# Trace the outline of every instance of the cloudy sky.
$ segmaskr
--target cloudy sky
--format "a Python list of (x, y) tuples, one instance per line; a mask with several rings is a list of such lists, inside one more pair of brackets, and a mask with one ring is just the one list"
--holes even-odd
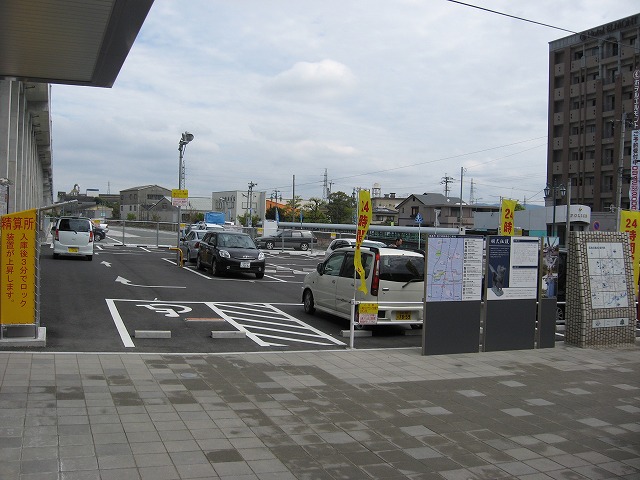
[[(210, 196), (212, 191), (245, 190), (252, 181), (256, 190), (291, 198), (295, 179), (295, 194), (304, 198), (322, 197), (325, 171), (333, 193), (379, 185), (383, 193), (405, 194), (444, 191), (443, 178), (450, 177), (451, 196), (460, 196), (462, 167), (463, 200), (469, 201), (473, 182), (473, 199), (480, 203), (495, 203), (503, 196), (541, 205), (546, 178), (548, 43), (571, 34), (445, 0), (239, 0), (156, 0), (112, 89), (54, 85), (52, 89), (54, 191), (98, 189), (100, 193), (115, 193), (132, 186), (155, 184), (171, 189), (178, 188), (179, 138), (187, 130), (195, 137), (185, 150), (186, 186), (191, 196)], [(638, 0), (538, 0), (534, 1), (468, 0), (474, 5), (577, 32), (638, 13)]]

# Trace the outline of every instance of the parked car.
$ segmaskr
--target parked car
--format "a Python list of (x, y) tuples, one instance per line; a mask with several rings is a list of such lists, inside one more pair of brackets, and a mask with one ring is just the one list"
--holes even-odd
[(105, 239), (108, 229), (103, 228), (101, 225), (98, 225), (94, 223), (93, 225), (94, 235), (95, 241), (99, 241)]
[(351, 319), (351, 300), (378, 303), (378, 324), (391, 324), (400, 322), (415, 325), (422, 324), (422, 304), (424, 292), (424, 254), (415, 251), (392, 248), (365, 247), (360, 249), (368, 293), (366, 294), (357, 289), (360, 283), (359, 275), (355, 275), (354, 260), (355, 249), (348, 247), (337, 249), (326, 259), (317, 265), (316, 271), (307, 274), (302, 284), (302, 300), (305, 312), (313, 314), (317, 309), (345, 319)]
[(223, 230), (224, 228), (222, 225), (210, 223), (207, 223), (203, 221), (201, 221), (196, 223), (196, 228), (202, 230)]
[(264, 236), (256, 238), (256, 243), (259, 248), (271, 249), (284, 247), (293, 248), (297, 250), (307, 251), (313, 244), (317, 244), (317, 240), (311, 231), (303, 230), (281, 230), (270, 236)]
[(218, 276), (230, 272), (243, 272), (254, 273), (257, 279), (264, 278), (265, 264), (265, 257), (263, 252), (259, 250), (249, 235), (241, 232), (212, 230), (207, 232), (200, 241), (196, 261), (196, 269), (203, 270), (207, 267), (211, 269), (212, 274)]
[(208, 231), (209, 230), (205, 230), (191, 229), (186, 235), (181, 237), (180, 242), (180, 248), (183, 253), (183, 258), (185, 262), (195, 262), (197, 257), (200, 239), (201, 241)]
[[(329, 245), (325, 253), (325, 258), (328, 258), (330, 254), (334, 251), (339, 248), (349, 247), (355, 247), (356, 243), (356, 238), (340, 238), (338, 239), (334, 239)], [(382, 248), (386, 247), (386, 244), (382, 242), (370, 240), (363, 240), (361, 246), (368, 247), (375, 247)]]
[(76, 256), (83, 256), (90, 261), (93, 259), (94, 247), (94, 236), (93, 223), (89, 218), (73, 216), (63, 216), (58, 219), (53, 234), (53, 258), (57, 258), (61, 255)]

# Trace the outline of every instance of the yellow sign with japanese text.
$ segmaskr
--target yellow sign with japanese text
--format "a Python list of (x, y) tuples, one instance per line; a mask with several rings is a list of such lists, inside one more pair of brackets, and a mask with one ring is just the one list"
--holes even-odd
[(516, 200), (502, 199), (501, 208), (500, 234), (504, 236), (513, 236), (515, 231), (514, 224), (514, 213), (516, 206)]
[(188, 207), (188, 190), (184, 189), (172, 189), (172, 206), (183, 207)]
[(360, 303), (358, 306), (358, 323), (361, 325), (376, 324), (378, 317), (378, 303)]
[(368, 231), (372, 217), (372, 209), (371, 205), (370, 194), (368, 190), (360, 190), (358, 197), (358, 216), (356, 242), (356, 247), (354, 257), (354, 266), (360, 277), (361, 282), (358, 290), (361, 290), (366, 295), (368, 291), (366, 285), (365, 272), (362, 264), (360, 247)]
[(639, 251), (640, 247), (640, 211), (635, 211), (621, 210), (620, 215), (620, 232), (628, 232), (630, 240), (630, 246), (634, 272), (635, 291), (637, 294), (640, 268), (640, 255)]
[(0, 253), (1, 257), (0, 262), (1, 273), (0, 280), (1, 295), (0, 300), (0, 324), (35, 324), (36, 299), (35, 294), (36, 272), (36, 240), (37, 211), (35, 209), (1, 216), (0, 233)]

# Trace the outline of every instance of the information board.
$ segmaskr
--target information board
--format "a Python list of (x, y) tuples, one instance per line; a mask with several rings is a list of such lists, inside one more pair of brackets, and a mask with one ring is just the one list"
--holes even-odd
[(488, 272), (487, 277), (487, 300), (524, 299), (537, 299), (538, 268), (540, 251), (540, 240), (536, 237), (524, 237), (488, 236), (487, 253)]
[(427, 241), (426, 284), (426, 298), (428, 302), (481, 300), (482, 288), (483, 258), (483, 239), (479, 237), (457, 236), (441, 236), (431, 235)]

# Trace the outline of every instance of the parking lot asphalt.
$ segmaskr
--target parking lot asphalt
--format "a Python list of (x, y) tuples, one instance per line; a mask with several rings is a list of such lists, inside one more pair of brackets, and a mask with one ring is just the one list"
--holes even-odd
[(0, 352), (0, 478), (4, 480), (253, 479), (481, 479), (514, 478), (531, 480), (640, 478), (640, 348), (580, 349), (559, 344), (551, 349), (434, 356), (422, 356), (419, 349), (351, 350), (200, 355)]

